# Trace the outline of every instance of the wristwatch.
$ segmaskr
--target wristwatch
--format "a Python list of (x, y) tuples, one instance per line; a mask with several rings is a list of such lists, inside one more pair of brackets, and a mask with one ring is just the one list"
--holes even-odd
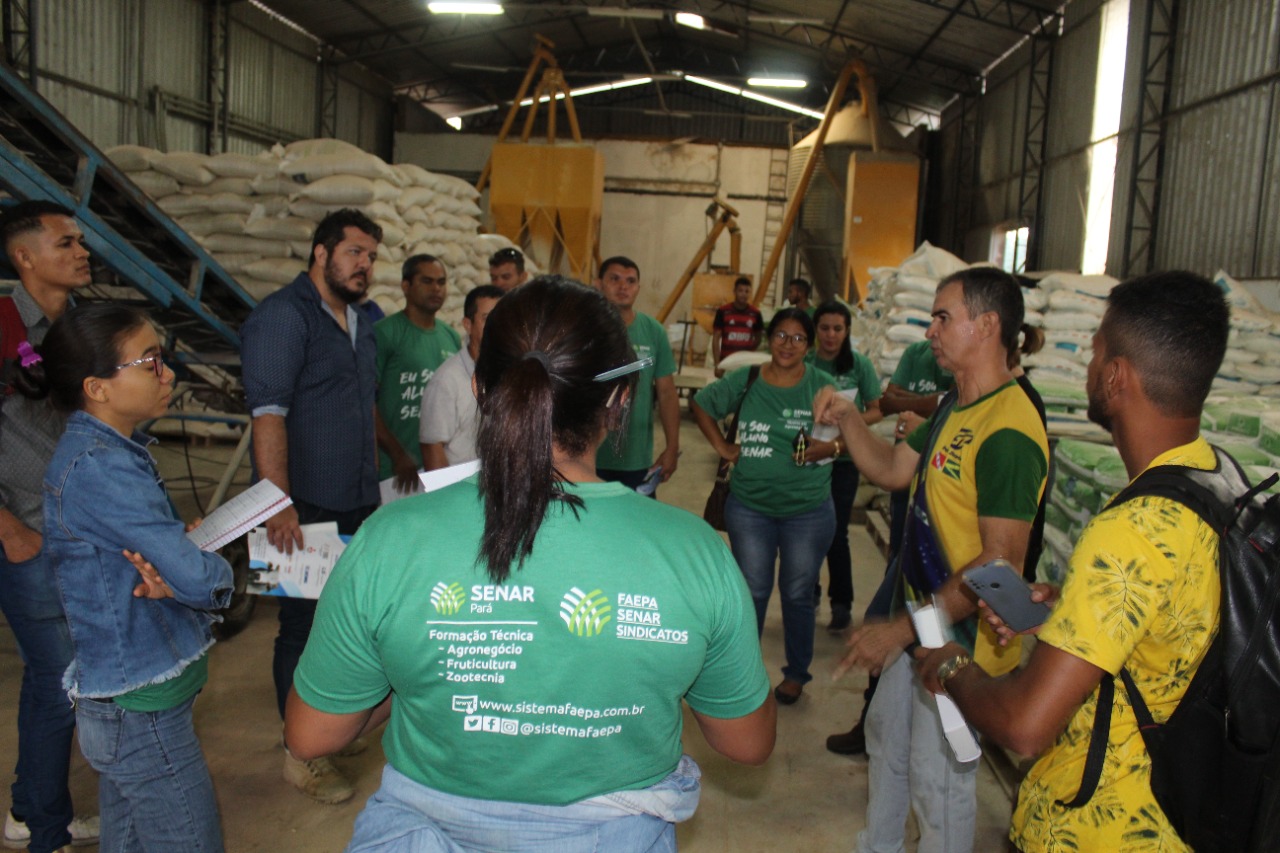
[(962, 669), (972, 663), (972, 658), (967, 654), (960, 654), (951, 657), (945, 660), (939, 665), (936, 673), (938, 682), (945, 689), (946, 682), (955, 675)]

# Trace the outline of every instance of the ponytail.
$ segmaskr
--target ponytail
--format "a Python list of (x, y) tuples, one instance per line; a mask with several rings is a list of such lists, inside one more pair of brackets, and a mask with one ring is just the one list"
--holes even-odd
[(1011, 370), (1020, 365), (1022, 356), (1035, 354), (1043, 348), (1045, 341), (1045, 334), (1043, 329), (1023, 323), (1020, 329), (1023, 339), (1020, 346), (1016, 345), (1008, 351), (1007, 360), (1007, 366)]
[(580, 498), (565, 491), (563, 477), (554, 467), (555, 448), (574, 457), (590, 452), (606, 424), (611, 403), (635, 378), (630, 376), (607, 382), (594, 382), (597, 373), (626, 364), (633, 356), (621, 318), (599, 292), (558, 276), (539, 277), (504, 296), (489, 314), (475, 372), (480, 412), (477, 451), (480, 461), (479, 489), (484, 503), (484, 529), (477, 557), (494, 583), (502, 583), (532, 552), (537, 534), (552, 504), (561, 503), (576, 513), (584, 506)]
[(31, 399), (49, 398), (55, 408), (67, 414), (83, 407), (83, 382), (90, 377), (107, 378), (115, 374), (119, 361), (120, 346), (128, 335), (147, 324), (146, 316), (133, 308), (109, 302), (88, 302), (71, 308), (51, 325), (42, 342), (25, 358), (5, 365), (4, 382)]
[(49, 396), (49, 387), (43, 365), (43, 359), (37, 348), (33, 348), (29, 343), (24, 342), (18, 347), (17, 357), (4, 360), (0, 375), (0, 394), (6, 396), (15, 391), (30, 399), (41, 400)]

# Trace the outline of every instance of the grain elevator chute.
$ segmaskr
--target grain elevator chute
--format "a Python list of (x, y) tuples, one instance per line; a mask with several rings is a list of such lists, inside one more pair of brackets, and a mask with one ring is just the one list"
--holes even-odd
[[(915, 249), (921, 160), (908, 143), (879, 113), (871, 78), (860, 73), (858, 80), (861, 99), (837, 111), (819, 150), (813, 175), (802, 201), (795, 232), (795, 245), (812, 279), (820, 300), (836, 295), (856, 303), (865, 293), (868, 267), (895, 265)], [(791, 151), (787, 193), (794, 198), (806, 162), (816, 146), (817, 130), (796, 144)]]

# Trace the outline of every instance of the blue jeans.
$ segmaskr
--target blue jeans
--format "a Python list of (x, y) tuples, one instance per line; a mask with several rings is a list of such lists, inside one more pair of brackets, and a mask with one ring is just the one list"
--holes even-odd
[(224, 848), (213, 784), (191, 720), (194, 697), (171, 709), (154, 712), (129, 712), (113, 702), (81, 698), (77, 701), (76, 714), (81, 749), (91, 766), (99, 772), (100, 853), (183, 850), (195, 853), (220, 853)]
[(565, 806), (553, 806), (482, 800), (451, 795), (426, 787), (387, 765), (384, 770), (382, 783), (356, 820), (353, 837), (345, 853), (465, 853), (469, 851), (508, 851), (512, 853), (594, 853), (601, 850), (622, 853), (676, 853), (674, 823), (692, 816), (700, 794), (700, 770), (694, 761), (685, 755), (672, 773), (648, 789), (615, 792)]
[(71, 842), (67, 827), (74, 815), (68, 784), (70, 754), (75, 722), (75, 713), (61, 680), (73, 656), (72, 644), (55, 578), (43, 552), (23, 563), (9, 563), (0, 550), (0, 608), (13, 631), (24, 666), (18, 709), (18, 755), (12, 794), (13, 813), (25, 820), (31, 832), (29, 849), (35, 853), (47, 853)]
[[(279, 631), (274, 645), (273, 666), (273, 677), (280, 717), (284, 718), (286, 700), (293, 681), (293, 676), (310, 634), (317, 605), (317, 600), (294, 598), (280, 598), (279, 603)], [(331, 521), (336, 523), (340, 534), (353, 535), (363, 521), (377, 509), (376, 505), (343, 512), (331, 511), (296, 499), (293, 504), (303, 525)]]
[(774, 565), (778, 564), (777, 583), (781, 598), (786, 664), (783, 668), (784, 678), (803, 684), (813, 679), (808, 670), (813, 657), (814, 639), (814, 604), (813, 589), (835, 532), (835, 514), (830, 496), (814, 509), (795, 515), (782, 517), (764, 514), (749, 508), (730, 493), (725, 509), (725, 521), (733, 554), (744, 577), (756, 608), (758, 633), (762, 633), (768, 604), (774, 585)]

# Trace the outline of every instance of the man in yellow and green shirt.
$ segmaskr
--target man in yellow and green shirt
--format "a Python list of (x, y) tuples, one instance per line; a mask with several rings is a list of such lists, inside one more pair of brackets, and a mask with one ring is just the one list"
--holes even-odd
[[(1024, 308), (1019, 284), (1008, 274), (991, 268), (973, 268), (944, 279), (937, 289), (927, 338), (939, 365), (955, 375), (956, 402), (937, 412), (904, 442), (892, 445), (869, 432), (848, 403), (821, 396), (814, 407), (823, 422), (838, 422), (853, 460), (865, 477), (890, 490), (913, 486), (912, 500), (929, 520), (940, 558), (928, 564), (914, 559), (924, 526), (916, 524), (902, 550), (902, 595), (918, 601), (933, 596), (967, 640), (970, 653), (993, 674), (1014, 667), (1018, 655), (998, 647), (993, 632), (979, 633), (973, 616), (977, 605), (961, 591), (960, 572), (999, 557), (1021, 566), (1047, 472), (1047, 440), (1039, 416), (1008, 370), (1006, 354), (1024, 323)], [(868, 622), (852, 633), (843, 668), (860, 665), (881, 679), (868, 711), (865, 729), (869, 768), (867, 824), (856, 840), (859, 853), (902, 850), (908, 811), (914, 810), (921, 833), (920, 853), (966, 853), (972, 850), (976, 812), (976, 762), (957, 762), (943, 738), (932, 698), (913, 677), (909, 657), (901, 653), (915, 638), (909, 616), (900, 608), (890, 621)]]
[[(991, 739), (1018, 752), (1039, 757), (1022, 784), (1009, 837), (1023, 852), (1103, 850), (1164, 852), (1187, 850), (1156, 802), (1150, 788), (1150, 760), (1124, 690), (1116, 690), (1100, 783), (1088, 802), (1076, 809), (1065, 805), (1079, 790), (1102, 680), (1127, 668), (1157, 722), (1165, 722), (1179, 703), (1219, 628), (1218, 536), (1189, 509), (1170, 499), (1145, 496), (1105, 510), (1091, 521), (1077, 543), (1063, 587), (1025, 668), (996, 679), (975, 666), (953, 666), (963, 651), (955, 643), (921, 656), (917, 669), (928, 689), (950, 693), (970, 723)], [(1087, 380), (1090, 418), (1110, 431), (1131, 479), (1152, 466), (1175, 464), (1208, 469), (1216, 465), (1212, 450), (1199, 434), (1200, 412), (1226, 348), (1230, 314), (1222, 295), (1209, 281), (1189, 273), (1158, 273), (1127, 281), (1113, 289), (1094, 347)], [(1035, 596), (1049, 600), (1058, 592), (1045, 586)]]

